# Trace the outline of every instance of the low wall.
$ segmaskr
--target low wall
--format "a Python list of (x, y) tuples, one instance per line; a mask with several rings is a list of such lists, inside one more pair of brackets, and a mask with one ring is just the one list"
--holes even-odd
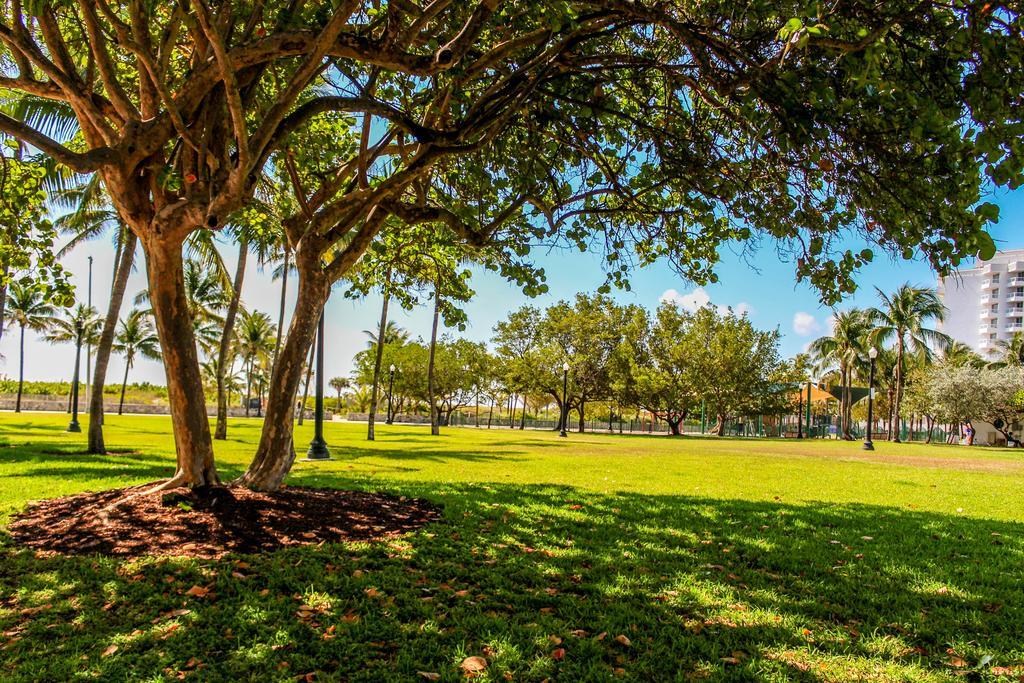
[[(396, 415), (393, 420), (395, 423), (418, 424), (429, 424), (430, 420), (427, 416)], [(358, 422), (367, 422), (369, 417), (368, 413), (361, 413), (349, 412), (345, 419), (349, 421)], [(375, 417), (375, 422), (380, 423), (384, 423), (386, 419), (385, 414), (377, 414)]]
[[(28, 412), (67, 412), (68, 403), (66, 398), (46, 397), (23, 395), (21, 403), (21, 410)], [(159, 415), (170, 415), (169, 406), (158, 404), (147, 404), (125, 403), (122, 411), (126, 414)], [(0, 411), (14, 411), (17, 398), (9, 396), (0, 396)], [(106, 399), (104, 403), (106, 415), (116, 414), (118, 409), (118, 401)], [(245, 407), (233, 406), (228, 408), (228, 416), (233, 417), (246, 417)], [(216, 415), (216, 403), (207, 401), (207, 414), (212, 417)], [(88, 406), (80, 398), (79, 411), (81, 415), (88, 412)], [(325, 411), (325, 420), (332, 420), (334, 414), (330, 411)], [(305, 419), (313, 419), (313, 412), (308, 409), (305, 413)], [(251, 410), (250, 417), (256, 417), (255, 411)]]

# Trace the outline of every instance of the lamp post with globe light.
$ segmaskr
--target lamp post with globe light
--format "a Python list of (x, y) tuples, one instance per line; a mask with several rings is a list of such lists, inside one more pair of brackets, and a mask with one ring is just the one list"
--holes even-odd
[(563, 400), (560, 423), (560, 437), (567, 437), (566, 426), (568, 415), (568, 403), (567, 388), (569, 365), (566, 361), (562, 366), (563, 372)]
[(396, 368), (395, 364), (391, 364), (389, 368), (388, 402), (388, 407), (387, 418), (385, 422), (387, 424), (392, 424), (394, 419), (393, 402), (393, 384)]

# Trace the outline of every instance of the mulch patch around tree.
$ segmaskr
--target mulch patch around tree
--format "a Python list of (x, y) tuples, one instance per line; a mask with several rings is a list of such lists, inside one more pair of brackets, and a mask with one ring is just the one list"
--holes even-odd
[[(391, 537), (415, 530), (441, 518), (440, 509), (429, 501), (365, 492), (290, 486), (269, 494), (238, 487), (214, 487), (192, 490), (184, 488), (143, 495), (133, 495), (153, 487), (155, 483), (34, 502), (11, 522), (8, 528), (15, 543), (26, 548), (72, 555), (99, 554), (129, 558), (151, 555), (169, 555), (216, 559), (228, 553), (263, 553), (286, 547), (345, 541), (366, 541)], [(103, 511), (120, 498), (125, 502), (109, 509), (104, 519)]]

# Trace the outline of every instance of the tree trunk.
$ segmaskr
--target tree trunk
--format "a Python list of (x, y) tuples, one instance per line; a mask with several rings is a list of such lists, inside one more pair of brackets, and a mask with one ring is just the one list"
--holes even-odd
[(439, 435), (439, 420), (435, 406), (435, 401), (434, 374), (436, 343), (440, 309), (440, 279), (435, 284), (435, 302), (433, 316), (429, 355), (428, 366), (428, 400), (431, 417), (431, 434), (435, 436)]
[(106, 454), (103, 434), (103, 422), (104, 406), (103, 397), (105, 381), (120, 313), (128, 281), (134, 261), (137, 239), (136, 234), (126, 227), (122, 226), (124, 234), (124, 244), (119, 262), (116, 268), (107, 311), (100, 339), (96, 350), (89, 404), (88, 452), (92, 454)]
[(391, 271), (389, 270), (385, 278), (385, 285), (383, 289), (383, 299), (380, 320), (377, 337), (371, 395), (370, 408), (368, 414), (368, 423), (367, 440), (373, 441), (375, 437), (375, 420), (379, 397), (379, 388), (382, 362), (389, 307)]
[(578, 433), (584, 433), (585, 429), (585, 415), (584, 411), (585, 401), (581, 396), (579, 403), (578, 410), (579, 419), (578, 424)]
[(900, 442), (900, 419), (904, 379), (903, 375), (904, 349), (904, 341), (903, 334), (899, 333), (897, 339), (896, 378), (896, 382), (894, 408), (894, 417), (896, 424), (896, 432), (893, 441)]
[(525, 426), (527, 409), (527, 402), (526, 395), (524, 394), (522, 395), (523, 403), (523, 407), (521, 416), (519, 429), (522, 431), (525, 430)]
[(272, 372), (261, 438), (254, 458), (247, 470), (236, 482), (255, 490), (270, 491), (278, 489), (291, 467), (296, 456), (293, 443), (293, 410), (307, 350), (314, 349), (313, 342), (319, 320), (328, 296), (329, 286), (323, 273), (318, 250), (314, 246), (308, 250), (299, 249), (296, 254), (296, 262), (299, 268), (299, 280), (297, 300), (287, 336)]
[(0, 271), (0, 341), (2, 341), (4, 328), (6, 302), (8, 286), (6, 284), (9, 271), (9, 264), (5, 262), (2, 267), (2, 271)]
[(495, 402), (493, 396), (490, 401), (487, 423), (487, 429), (490, 429), (491, 427), (493, 415), (494, 405)]
[(666, 416), (666, 421), (669, 427), (671, 435), (676, 436), (682, 435), (681, 434), (680, 426), (684, 418), (673, 419)]
[(720, 437), (725, 435), (726, 423), (725, 414), (718, 414), (716, 424), (713, 430), (716, 435)]
[(239, 308), (248, 252), (248, 243), (244, 236), (239, 235), (239, 245), (238, 262), (233, 283), (232, 297), (225, 315), (224, 323), (218, 351), (216, 371), (217, 395), (217, 412), (214, 439), (225, 440), (227, 436), (227, 419), (228, 405), (225, 384), (225, 379), (227, 371), (227, 360), (233, 335), (235, 319)]
[(250, 417), (251, 390), (252, 388), (252, 358), (248, 358), (245, 365), (246, 379), (246, 390), (244, 407), (245, 413), (245, 417)]
[(21, 413), (21, 403), (23, 391), (24, 363), (25, 333), (25, 329), (24, 325), (20, 325), (19, 369), (19, 379), (16, 400), (15, 413)]
[(118, 411), (118, 415), (122, 415), (125, 398), (127, 380), (131, 366), (131, 360), (126, 359), (126, 364), (120, 396)]
[(204, 393), (192, 318), (184, 283), (181, 239), (162, 238), (158, 232), (145, 243), (150, 299), (162, 352), (162, 358), (166, 376), (177, 458), (177, 473), (163, 486), (167, 488), (183, 484), (194, 486), (214, 485), (219, 483), (214, 461), (211, 432), (205, 406)]

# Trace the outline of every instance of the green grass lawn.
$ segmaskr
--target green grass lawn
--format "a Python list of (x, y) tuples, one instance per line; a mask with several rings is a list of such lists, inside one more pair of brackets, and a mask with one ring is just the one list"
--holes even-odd
[[(425, 680), (417, 671), (459, 681), (463, 657), (482, 656), (490, 663), (482, 680), (895, 680), (1024, 680), (1024, 451), (878, 443), (875, 453), (864, 453), (857, 443), (740, 440), (587, 434), (561, 439), (551, 433), (451, 428), (435, 439), (423, 427), (378, 427), (377, 442), (364, 441), (365, 425), (328, 424), (332, 463), (297, 463), (290, 483), (383, 491), (431, 499), (444, 507), (444, 521), (396, 541), (326, 546), (218, 561), (156, 558), (127, 562), (101, 557), (38, 557), (0, 540), (0, 680), (173, 680), (304, 680)], [(81, 454), (82, 436), (65, 434), (66, 415), (0, 415), (0, 527), (29, 500), (139, 483), (170, 475), (174, 464), (167, 417), (108, 417), (108, 443), (120, 452), (102, 458)], [(259, 422), (233, 421), (230, 441), (218, 443), (218, 465), (226, 478), (240, 473), (254, 448)], [(204, 597), (187, 594), (193, 584), (211, 588)], [(311, 437), (309, 425), (299, 430), (299, 444)]]

